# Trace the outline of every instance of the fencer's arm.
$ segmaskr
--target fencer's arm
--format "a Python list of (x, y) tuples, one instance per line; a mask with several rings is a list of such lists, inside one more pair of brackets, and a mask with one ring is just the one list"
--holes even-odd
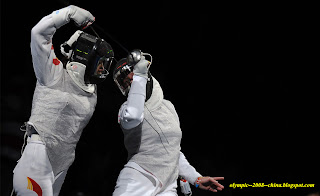
[(87, 11), (76, 6), (68, 6), (68, 7), (55, 11), (51, 14), (44, 17), (32, 28), (31, 33), (31, 42), (30, 44), (34, 70), (38, 81), (41, 85), (51, 85), (55, 83), (59, 78), (63, 69), (62, 63), (57, 59), (53, 49), (52, 42), (52, 38), (57, 29), (66, 24), (72, 19), (78, 26), (87, 26), (91, 24), (95, 19), (90, 12)]
[(33, 65), (33, 66), (38, 82), (43, 85), (49, 85), (53, 83), (59, 79), (59, 76), (63, 69), (62, 63), (57, 59), (53, 49), (52, 42), (52, 38), (56, 30), (52, 18), (52, 14), (44, 17), (32, 28), (31, 33), (31, 43), (30, 43)]
[(134, 75), (129, 94), (128, 95), (127, 101), (120, 110), (121, 110), (119, 115), (120, 119), (119, 118), (121, 126), (125, 129), (131, 129), (137, 126), (143, 121), (144, 115), (144, 107), (146, 95), (146, 86), (147, 80), (145, 77), (137, 76), (139, 75)]
[(199, 173), (198, 173), (194, 167), (190, 165), (190, 164), (187, 160), (183, 153), (180, 150), (179, 165), (179, 176), (180, 176), (186, 180), (190, 183), (194, 185), (198, 177), (203, 176)]
[(69, 6), (53, 12), (52, 15), (54, 22), (55, 25), (57, 29), (66, 24), (70, 22), (70, 20), (73, 20), (77, 26), (82, 27), (80, 28), (84, 29), (90, 25), (95, 21), (95, 17), (88, 11), (73, 5), (71, 5)]

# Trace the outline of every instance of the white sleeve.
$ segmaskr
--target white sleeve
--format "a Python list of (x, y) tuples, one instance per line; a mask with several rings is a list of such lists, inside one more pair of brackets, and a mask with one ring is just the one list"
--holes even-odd
[(34, 69), (37, 79), (40, 84), (49, 86), (54, 84), (60, 77), (62, 75), (63, 65), (57, 58), (54, 52), (52, 42), (52, 38), (57, 29), (54, 23), (53, 17), (53, 13), (44, 17), (32, 28), (31, 33), (31, 43), (30, 43), (33, 65)]
[(179, 176), (180, 176), (186, 180), (190, 183), (194, 185), (194, 184), (197, 179), (197, 178), (201, 176), (201, 174), (197, 172), (195, 168), (189, 164), (189, 163), (182, 152), (180, 152), (179, 163)]
[(147, 79), (144, 78), (139, 76), (134, 75), (130, 90), (128, 95), (127, 102), (124, 103), (120, 109), (119, 114), (119, 118), (118, 120), (121, 125), (124, 129), (131, 129), (137, 126), (143, 121), (144, 115), (144, 107), (146, 95), (146, 87)]

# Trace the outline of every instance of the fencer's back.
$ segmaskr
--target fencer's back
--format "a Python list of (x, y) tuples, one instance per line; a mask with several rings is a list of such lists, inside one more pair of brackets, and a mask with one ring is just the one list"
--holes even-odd
[(179, 167), (179, 162), (180, 144), (182, 136), (178, 116), (173, 105), (170, 101), (163, 99), (162, 91), (157, 81), (154, 79), (154, 88), (151, 97), (145, 105), (144, 112), (144, 120), (136, 127), (130, 130), (122, 129), (124, 134), (124, 143), (128, 153), (128, 159), (138, 164), (144, 169), (153, 174), (160, 180), (164, 187), (176, 180), (178, 176)]

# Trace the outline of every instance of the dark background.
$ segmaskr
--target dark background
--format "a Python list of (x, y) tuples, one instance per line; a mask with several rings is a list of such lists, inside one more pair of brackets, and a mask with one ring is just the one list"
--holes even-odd
[[(319, 82), (317, 74), (313, 68), (319, 65), (310, 61), (314, 53), (310, 48), (313, 42), (311, 37), (315, 24), (309, 21), (316, 16), (312, 9), (313, 5), (302, 5), (290, 3), (268, 3), (242, 4), (193, 1), (189, 2), (155, 1), (71, 1), (58, 0), (54, 1), (1, 1), (1, 195), (9, 195), (12, 188), (12, 171), (20, 155), (20, 151), (23, 141), (23, 134), (19, 129), (20, 125), (29, 119), (36, 80), (33, 70), (30, 49), (30, 30), (42, 17), (70, 4), (75, 4), (90, 11), (96, 18), (96, 32), (113, 46), (117, 60), (127, 55), (113, 40), (116, 40), (129, 50), (137, 48), (152, 54), (154, 60), (151, 71), (161, 84), (165, 97), (174, 104), (179, 115), (183, 136), (181, 147), (189, 162), (203, 175), (225, 176), (225, 190), (219, 193), (211, 193), (191, 187), (195, 195), (261, 195), (265, 193), (269, 195), (303, 195), (320, 188), (318, 159), (319, 145), (318, 127), (313, 126), (316, 121), (315, 95), (319, 88), (313, 87)], [(95, 113), (84, 131), (76, 150), (76, 160), (69, 170), (60, 195), (77, 196), (112, 195), (118, 174), (126, 162), (126, 151), (123, 144), (123, 135), (117, 123), (118, 109), (125, 100), (110, 77), (98, 87), (98, 102)], [(317, 189), (302, 188), (294, 190), (287, 188), (247, 188), (242, 190), (229, 188), (229, 184), (234, 183), (315, 183)], [(56, 55), (60, 57), (59, 45), (68, 39), (77, 29), (72, 22), (57, 31), (53, 39)], [(112, 35), (112, 41), (105, 33)]]

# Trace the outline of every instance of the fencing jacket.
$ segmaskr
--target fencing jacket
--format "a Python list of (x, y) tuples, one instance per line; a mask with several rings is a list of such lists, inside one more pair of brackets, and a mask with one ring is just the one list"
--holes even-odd
[(52, 44), (52, 38), (57, 28), (55, 20), (61, 24), (65, 24), (70, 21), (67, 16), (57, 17), (59, 13), (55, 12), (41, 19), (41, 21), (31, 30), (31, 50), (34, 69), (37, 80), (33, 98), (31, 115), (28, 123), (34, 126), (40, 137), (46, 146), (47, 153), (55, 175), (68, 168), (74, 160), (76, 145), (84, 128), (88, 123), (95, 109), (97, 100), (96, 87), (94, 84), (94, 92), (90, 93), (85, 91), (76, 84), (68, 73), (84, 73), (84, 67), (77, 67), (73, 72), (63, 69), (63, 65), (56, 57)]
[(119, 112), (118, 121), (121, 125), (124, 135), (124, 143), (128, 153), (128, 161), (133, 162), (154, 175), (160, 180), (163, 190), (170, 184), (177, 180), (179, 174), (181, 176), (193, 184), (200, 175), (188, 162), (182, 152), (180, 152), (180, 145), (182, 134), (179, 123), (179, 119), (174, 107), (170, 101), (163, 99), (163, 93), (159, 84), (155, 78), (153, 78), (153, 89), (152, 94), (149, 100), (145, 103), (145, 93), (146, 79), (139, 76), (134, 76), (130, 91), (128, 96), (128, 100), (122, 105)]

